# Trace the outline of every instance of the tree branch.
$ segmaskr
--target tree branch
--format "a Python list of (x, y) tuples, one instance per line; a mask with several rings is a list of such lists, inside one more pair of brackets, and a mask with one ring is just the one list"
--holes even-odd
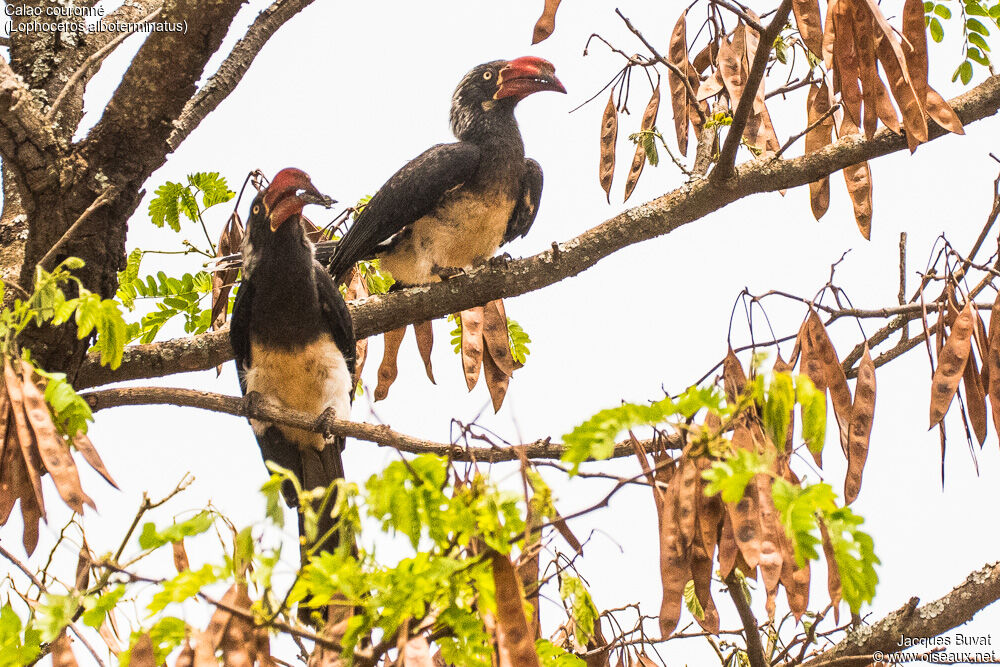
[[(389, 426), (355, 422), (344, 419), (317, 419), (306, 413), (287, 409), (264, 401), (249, 405), (240, 398), (216, 393), (169, 387), (127, 387), (85, 392), (81, 394), (93, 411), (123, 406), (166, 405), (193, 407), (240, 417), (259, 419), (312, 432), (348, 437), (411, 453), (430, 453), (450, 457), (454, 460), (492, 462), (518, 460), (518, 455), (514, 447), (482, 446), (463, 446), (420, 439), (394, 431)], [(546, 438), (523, 446), (526, 457), (534, 459), (559, 459), (567, 447)], [(631, 441), (616, 444), (611, 458), (630, 456), (635, 453)], [(670, 436), (667, 441), (680, 443), (677, 436)], [(653, 445), (648, 441), (641, 444), (647, 449)]]
[[(698, 179), (651, 201), (625, 211), (578, 236), (547, 251), (500, 266), (488, 264), (444, 282), (411, 288), (397, 293), (374, 296), (349, 304), (357, 337), (363, 338), (409, 324), (439, 317), (496, 299), (524, 294), (577, 275), (618, 250), (668, 233), (749, 195), (800, 186), (848, 166), (907, 148), (905, 138), (884, 128), (869, 139), (860, 134), (847, 136), (817, 152), (790, 159), (753, 160), (739, 166), (731, 179), (717, 182), (713, 179)], [(111, 382), (164, 376), (170, 373), (209, 369), (232, 358), (226, 329), (208, 334), (127, 348), (121, 367), (115, 371), (100, 366), (98, 356), (89, 354), (74, 383), (80, 389)], [(1000, 75), (994, 75), (970, 91), (949, 101), (965, 125), (995, 114), (1000, 107)], [(928, 140), (934, 140), (946, 132), (932, 123)]]
[(848, 632), (848, 636), (832, 648), (803, 663), (803, 667), (821, 667), (843, 664), (845, 659), (854, 656), (870, 656), (876, 652), (890, 654), (899, 651), (899, 637), (935, 637), (971, 620), (976, 613), (1000, 599), (1000, 563), (993, 563), (973, 572), (951, 592), (939, 599), (919, 607), (915, 598), (901, 608), (871, 626), (859, 628)]
[[(125, 2), (118, 8), (103, 18), (103, 22), (108, 24), (121, 23), (135, 23), (156, 9), (163, 6), (162, 0), (131, 0)], [(113, 31), (101, 31), (88, 34), (86, 49), (92, 54), (103, 49), (120, 34)]]
[(765, 31), (761, 33), (755, 57), (740, 99), (733, 111), (733, 118), (720, 154), (716, 168), (712, 172), (711, 177), (715, 180), (723, 180), (732, 175), (737, 152), (759, 88), (772, 50), (774, 41), (787, 21), (792, 5), (792, 0), (783, 0)]
[(711, 3), (719, 6), (736, 15), (740, 18), (747, 24), (759, 33), (763, 33), (765, 30), (764, 26), (756, 19), (735, 5), (730, 3), (726, 0), (710, 0)]
[(155, 32), (149, 35), (130, 65), (101, 118), (81, 146), (82, 157), (96, 159), (94, 166), (104, 169), (109, 177), (116, 177), (139, 186), (163, 161), (168, 150), (166, 141), (172, 130), (172, 122), (179, 116), (186, 100), (193, 95), (206, 63), (219, 47), (242, 2), (238, 0), (214, 0), (207, 2), (192, 0), (178, 0), (164, 6), (161, 20), (165, 23), (184, 23), (186, 30)]
[(261, 12), (216, 71), (192, 98), (188, 100), (174, 125), (173, 131), (167, 141), (171, 149), (175, 150), (183, 141), (235, 88), (241, 80), (259, 52), (278, 29), (308, 5), (312, 4), (313, 0), (276, 0), (269, 7)]
[(758, 625), (744, 593), (744, 587), (734, 569), (725, 580), (731, 598), (737, 610), (744, 627), (744, 633), (746, 641), (746, 651), (751, 667), (767, 667), (768, 663), (766, 659), (758, 630)]
[(62, 153), (51, 126), (44, 121), (33, 95), (6, 62), (0, 57), (0, 156), (23, 177), (23, 183), (30, 192), (36, 192), (54, 183), (58, 173), (52, 167)]
[[(89, 56), (65, 84), (46, 112), (45, 119), (46, 123), (52, 123), (62, 102), (78, 83), (86, 77), (91, 68), (98, 64), (122, 42), (134, 33), (128, 32), (122, 32), (95, 52)], [(162, 10), (162, 4), (144, 17), (139, 23), (145, 24), (155, 18)]]

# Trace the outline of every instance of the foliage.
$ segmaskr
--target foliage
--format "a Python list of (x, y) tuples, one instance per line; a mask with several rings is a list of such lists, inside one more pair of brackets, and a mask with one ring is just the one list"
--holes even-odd
[(581, 580), (576, 577), (563, 577), (560, 589), (560, 593), (564, 603), (569, 609), (576, 640), (579, 645), (585, 646), (592, 637), (599, 614), (588, 591)]
[(991, 36), (990, 27), (995, 29), (1000, 26), (1000, 2), (994, 2), (991, 7), (988, 1), (974, 0), (943, 0), (939, 2), (924, 0), (924, 21), (934, 42), (943, 42), (945, 30), (942, 21), (949, 21), (953, 19), (952, 6), (957, 6), (959, 11), (956, 18), (960, 23), (962, 30), (962, 46), (963, 58), (952, 76), (952, 82), (961, 79), (962, 84), (967, 85), (972, 81), (974, 64), (992, 70), (991, 49), (987, 39)]
[(703, 409), (720, 417), (727, 417), (732, 410), (727, 408), (721, 393), (715, 386), (697, 387), (692, 386), (675, 399), (668, 396), (649, 405), (626, 403), (619, 407), (602, 410), (563, 436), (566, 447), (562, 460), (572, 464), (575, 472), (581, 463), (589, 459), (601, 460), (609, 457), (613, 452), (616, 440), (621, 433), (639, 426), (653, 426), (667, 422), (672, 417), (688, 419)]
[(16, 667), (32, 663), (40, 653), (41, 639), (41, 632), (35, 627), (29, 626), (25, 627), (21, 620), (8, 601), (0, 609), (0, 667)]
[[(529, 335), (517, 321), (507, 316), (508, 341), (514, 361), (521, 365), (525, 364), (530, 353), (529, 345), (532, 341)], [(452, 322), (454, 326), (449, 335), (453, 350), (457, 355), (462, 353), (462, 329), (461, 318), (456, 314), (447, 316), (447, 321)]]
[[(208, 330), (212, 323), (212, 307), (201, 308), (202, 301), (212, 292), (212, 276), (207, 272), (185, 273), (179, 277), (168, 276), (164, 271), (141, 278), (139, 272), (143, 257), (153, 251), (134, 249), (128, 256), (125, 268), (118, 273), (117, 300), (129, 311), (135, 311), (137, 298), (153, 300), (153, 310), (142, 315), (139, 321), (130, 323), (127, 330), (128, 340), (149, 343), (154, 341), (164, 325), (175, 317), (184, 316), (184, 333), (199, 334)], [(161, 227), (165, 225), (177, 232), (181, 232), (181, 214), (190, 221), (199, 223), (208, 244), (208, 248), (200, 248), (185, 239), (186, 253), (193, 252), (213, 259), (217, 252), (203, 218), (205, 212), (213, 206), (230, 201), (236, 194), (227, 187), (226, 179), (215, 172), (198, 172), (187, 176), (187, 184), (167, 182), (157, 188), (148, 208), (150, 219), (154, 226)], [(235, 293), (229, 297), (228, 309), (231, 310)]]
[(229, 202), (236, 194), (229, 189), (225, 179), (216, 172), (199, 172), (187, 175), (187, 184), (182, 184), (169, 181), (155, 189), (155, 197), (149, 202), (148, 211), (152, 225), (162, 228), (165, 224), (176, 232), (181, 232), (180, 217), (182, 213), (190, 222), (197, 222), (203, 225), (202, 215), (205, 210), (217, 204)]
[(136, 299), (157, 299), (154, 310), (143, 315), (139, 321), (128, 324), (128, 341), (138, 340), (142, 343), (152, 343), (164, 325), (179, 314), (185, 316), (184, 331), (189, 334), (198, 334), (207, 331), (211, 325), (211, 307), (201, 309), (201, 301), (212, 292), (212, 276), (203, 270), (195, 274), (185, 273), (179, 278), (167, 276), (162, 270), (156, 276), (148, 275), (144, 278), (137, 277), (142, 257), (142, 251), (134, 251), (129, 256), (125, 270), (119, 273), (118, 300), (130, 311), (134, 311)]

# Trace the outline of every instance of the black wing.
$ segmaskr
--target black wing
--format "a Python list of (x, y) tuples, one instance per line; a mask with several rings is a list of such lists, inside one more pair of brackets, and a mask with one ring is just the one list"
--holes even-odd
[(251, 362), (251, 336), (250, 332), (251, 306), (253, 295), (251, 283), (244, 279), (240, 284), (235, 299), (231, 316), (229, 337), (234, 356), (241, 393), (246, 394), (246, 387), (245, 370)]
[[(346, 304), (340, 292), (330, 275), (319, 262), (313, 262), (314, 277), (323, 320), (327, 329), (344, 358), (350, 373), (354, 375), (356, 358), (356, 343), (351, 316)], [(353, 400), (353, 391), (350, 396)]]
[[(322, 316), (328, 330), (345, 360), (348, 371), (353, 379), (356, 363), (356, 343), (351, 316), (343, 297), (331, 277), (320, 263), (314, 261), (313, 269)], [(312, 449), (300, 451), (304, 488), (330, 487), (334, 480), (345, 477), (341, 453), (345, 446), (345, 438), (339, 436), (332, 445), (326, 446), (321, 452)], [(329, 534), (336, 523), (328, 515), (335, 498), (330, 498), (328, 509), (320, 514), (318, 524), (318, 536)], [(317, 549), (321, 552), (333, 552), (339, 543), (338, 533), (334, 531)], [(353, 401), (354, 390), (351, 386), (349, 399)], [(351, 415), (337, 415), (347, 420)]]
[(522, 177), (520, 194), (507, 226), (502, 243), (508, 243), (527, 234), (536, 217), (541, 197), (543, 182), (543, 176), (541, 168), (538, 162), (529, 158), (525, 161), (525, 171)]
[(330, 274), (339, 279), (358, 261), (374, 257), (380, 245), (411, 224), (431, 211), (448, 191), (463, 184), (474, 175), (480, 160), (480, 149), (469, 141), (436, 145), (409, 162), (391, 177), (370, 200), (356, 221), (337, 245), (330, 266)]

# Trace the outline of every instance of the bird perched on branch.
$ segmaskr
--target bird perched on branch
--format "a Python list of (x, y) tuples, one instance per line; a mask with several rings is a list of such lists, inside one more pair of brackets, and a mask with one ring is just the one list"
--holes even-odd
[(343, 279), (357, 261), (378, 257), (381, 269), (389, 271), (397, 283), (405, 286), (433, 282), (490, 259), (501, 245), (527, 233), (536, 216), (542, 189), (542, 170), (536, 161), (525, 158), (523, 141), (513, 112), (518, 102), (537, 91), (566, 92), (551, 63), (538, 57), (522, 57), (511, 61), (499, 60), (479, 65), (466, 74), (453, 94), (451, 108), (451, 128), (459, 142), (433, 146), (400, 169), (375, 194), (334, 249), (329, 271), (335, 278)]
[[(292, 168), (283, 169), (253, 201), (242, 246), (243, 276), (233, 309), (230, 334), (240, 385), (250, 405), (259, 397), (280, 406), (316, 417), (349, 417), (354, 386), (355, 342), (351, 318), (342, 296), (325, 269), (314, 260), (312, 244), (307, 240), (300, 215), (305, 205), (316, 202), (329, 207), (334, 201), (318, 192), (305, 172)], [(330, 487), (333, 481), (344, 476), (341, 454), (343, 437), (328, 443), (322, 434), (251, 419), (251, 424), (265, 461), (271, 461), (294, 473), (305, 490)], [(332, 498), (328, 498), (319, 518), (317, 537), (328, 536), (319, 544), (302, 544), (303, 560), (309, 551), (331, 551), (337, 547), (337, 535), (329, 514)], [(289, 507), (299, 505), (294, 486), (286, 482), (281, 490)], [(300, 535), (305, 533), (301, 512), (299, 518)]]

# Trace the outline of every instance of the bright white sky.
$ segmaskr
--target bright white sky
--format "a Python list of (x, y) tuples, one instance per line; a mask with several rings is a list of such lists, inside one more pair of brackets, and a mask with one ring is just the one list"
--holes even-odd
[[(387, 399), (369, 411), (367, 397), (355, 404), (354, 419), (382, 421), (407, 434), (447, 441), (453, 419), (478, 422), (514, 442), (561, 435), (599, 409), (680, 391), (723, 357), (731, 302), (745, 285), (757, 293), (774, 288), (810, 296), (827, 280), (830, 264), (850, 249), (836, 276), (857, 306), (895, 305), (899, 231), (909, 232), (909, 285), (923, 266), (934, 238), (943, 231), (962, 251), (972, 245), (989, 209), (997, 166), (986, 153), (997, 148), (995, 119), (970, 125), (967, 137), (947, 137), (920, 148), (915, 155), (896, 154), (874, 162), (874, 217), (871, 243), (859, 237), (840, 174), (833, 176), (831, 209), (819, 224), (811, 216), (806, 188), (743, 200), (673, 234), (617, 253), (577, 278), (505, 302), (508, 312), (533, 338), (528, 364), (516, 373), (502, 411), (493, 416), (484, 384), (467, 393), (459, 360), (448, 343), (450, 324), (435, 322), (435, 387), (426, 380), (411, 333), (402, 347), (400, 376)], [(346, 203), (372, 192), (403, 163), (434, 143), (449, 141), (448, 106), (456, 81), (472, 66), (491, 59), (535, 54), (553, 61), (569, 95), (537, 94), (517, 110), (527, 151), (546, 171), (540, 214), (528, 236), (507, 248), (513, 257), (528, 256), (574, 236), (621, 211), (624, 177), (633, 149), (626, 136), (636, 130), (650, 91), (643, 75), (633, 76), (632, 116), (622, 118), (619, 131), (619, 170), (609, 207), (597, 182), (599, 124), (607, 94), (570, 116), (568, 111), (595, 93), (621, 68), (620, 59), (595, 41), (587, 58), (581, 56), (587, 37), (596, 31), (629, 53), (642, 49), (614, 14), (616, 5), (663, 50), (681, 6), (675, 3), (565, 1), (553, 38), (533, 48), (529, 38), (542, 3), (400, 2), (374, 0), (364, 3), (316, 3), (279, 31), (235, 91), (146, 184), (146, 191), (195, 171), (221, 171), (235, 190), (253, 167), (270, 175), (286, 165), (306, 169), (321, 190)], [(990, 510), (1000, 501), (998, 442), (992, 424), (976, 476), (957, 414), (948, 414), (947, 484), (940, 489), (938, 435), (925, 429), (930, 380), (926, 355), (921, 349), (877, 372), (878, 396), (871, 450), (856, 511), (865, 517), (882, 563), (873, 621), (917, 594), (926, 602), (945, 593), (970, 571), (996, 559), (1000, 544)], [(256, 492), (266, 475), (246, 422), (189, 408), (121, 408), (99, 414), (90, 434), (123, 489), (118, 493), (87, 471), (83, 483), (100, 508), (84, 518), (91, 549), (99, 554), (115, 548), (144, 492), (159, 498), (190, 470), (197, 482), (154, 518), (160, 522), (210, 501), (239, 526), (261, 519), (263, 505)], [(646, 614), (656, 615), (660, 599), (656, 521), (649, 490), (636, 487), (618, 494), (609, 507), (571, 524), (581, 539), (596, 530), (580, 567), (601, 610), (639, 601)], [(86, 126), (95, 122), (140, 38), (132, 38), (105, 66), (88, 90)], [(562, 478), (543, 472), (557, 490), (559, 508), (565, 515), (598, 501), (608, 484)], [(360, 482), (398, 456), (392, 451), (350, 441), (345, 458), (349, 480)], [(683, 183), (666, 158), (659, 168), (647, 168), (629, 203), (636, 206)], [(768, 103), (780, 140), (805, 128), (804, 93)], [(238, 394), (233, 367), (228, 363), (219, 379), (213, 371), (166, 378), (158, 383)], [(947, 99), (961, 91), (948, 81), (959, 56), (957, 44), (932, 47), (932, 83)], [(173, 248), (179, 237), (150, 227), (143, 204), (131, 222), (129, 247)], [(701, 640), (667, 643), (660, 652), (671, 664), (700, 663), (711, 655)], [(797, 330), (804, 309), (768, 300), (768, 315), (780, 336)], [(831, 437), (822, 476), (841, 490), (845, 462)], [(55, 499), (37, 556), (47, 550), (68, 516)], [(861, 340), (857, 325), (843, 320), (832, 330), (841, 355)], [(165, 261), (149, 255), (142, 272), (198, 270), (197, 260)], [(825, 566), (814, 565), (811, 610), (827, 603)], [(984, 611), (964, 633), (985, 634), (1000, 623), (1000, 611)], [(20, 524), (14, 519), (0, 530), (4, 543), (20, 553)], [(189, 544), (193, 565), (215, 554), (211, 538)], [(364, 382), (373, 385), (382, 342), (372, 341)], [(727, 597), (716, 591), (725, 629), (739, 626)], [(594, 467), (633, 476), (638, 465), (627, 460)], [(554, 602), (542, 609), (547, 632), (563, 616)], [(749, 343), (744, 317), (735, 318), (733, 345)], [(214, 235), (229, 214), (222, 205), (208, 217)], [(673, 146), (667, 98), (658, 123)], [(252, 2), (239, 17), (247, 23), (265, 3)], [(200, 240), (198, 227), (187, 224), (183, 237)], [(763, 617), (763, 591), (756, 591), (755, 611)], [(901, 3), (886, 2), (884, 12), (897, 15)], [(494, 474), (508, 479), (514, 468), (497, 467)], [(870, 320), (862, 326), (870, 335), (880, 324)], [(294, 553), (290, 522), (287, 554)], [(327, 214), (307, 210), (320, 223)]]

